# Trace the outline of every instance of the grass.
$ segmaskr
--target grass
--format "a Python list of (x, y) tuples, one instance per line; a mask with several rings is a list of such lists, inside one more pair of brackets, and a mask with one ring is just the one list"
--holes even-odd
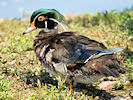
[[(94, 100), (103, 99), (108, 99), (116, 95), (124, 95), (128, 93), (133, 86), (133, 73), (131, 72), (121, 76), (118, 80), (121, 80), (123, 83), (118, 84), (118, 83), (114, 84), (114, 88), (103, 90), (99, 89), (97, 85), (93, 85), (87, 88), (90, 90), (86, 93), (82, 93), (81, 91), (74, 91), (71, 96), (69, 89), (69, 86), (64, 88), (58, 93), (58, 84), (64, 86), (64, 82), (60, 78), (56, 78), (52, 75), (46, 72), (43, 66), (39, 65), (37, 62), (36, 57), (33, 51), (33, 40), (35, 36), (38, 32), (37, 30), (33, 32), (23, 36), (22, 33), (27, 27), (29, 25), (29, 21), (25, 20), (22, 21), (16, 18), (12, 19), (2, 19), (1, 17), (0, 22), (0, 99), (8, 99), (13, 100), (20, 99), (27, 99), (31, 100), (38, 99), (42, 100), (44, 99), (53, 100), (57, 99), (62, 100), (75, 100), (96, 99)], [(78, 33), (96, 40), (104, 44), (109, 48), (123, 48), (122, 52), (116, 54), (121, 61), (123, 67), (133, 70), (133, 15), (133, 11), (127, 11), (119, 12), (116, 10), (112, 10), (114, 11), (101, 13), (92, 14), (88, 13), (83, 15), (82, 14), (73, 16), (68, 14), (65, 15), (66, 19), (65, 23), (69, 26), (69, 30), (74, 31)], [(126, 81), (122, 78), (128, 77), (129, 81), (128, 85), (123, 82)], [(83, 87), (85, 86), (79, 83), (79, 87)], [(125, 91), (122, 94), (121, 91)], [(100, 83), (95, 83), (98, 84)]]

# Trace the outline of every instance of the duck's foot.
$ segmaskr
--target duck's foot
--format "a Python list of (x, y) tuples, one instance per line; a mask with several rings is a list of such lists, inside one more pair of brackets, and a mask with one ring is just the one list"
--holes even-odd
[(82, 92), (84, 94), (85, 94), (89, 91), (87, 89), (83, 89)]
[(72, 94), (73, 86), (73, 82), (74, 81), (70, 80), (70, 94)]

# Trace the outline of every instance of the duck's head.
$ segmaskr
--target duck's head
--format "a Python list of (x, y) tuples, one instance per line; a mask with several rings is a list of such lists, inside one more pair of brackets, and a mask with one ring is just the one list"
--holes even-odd
[(58, 25), (61, 25), (64, 29), (65, 30), (66, 30), (66, 26), (60, 22), (63, 20), (63, 15), (62, 15), (57, 11), (54, 9), (41, 9), (37, 10), (34, 12), (33, 13), (31, 16), (30, 21), (30, 26), (22, 33), (25, 34), (34, 30), (38, 28), (41, 28), (45, 31), (49, 31), (53, 29), (57, 28)]

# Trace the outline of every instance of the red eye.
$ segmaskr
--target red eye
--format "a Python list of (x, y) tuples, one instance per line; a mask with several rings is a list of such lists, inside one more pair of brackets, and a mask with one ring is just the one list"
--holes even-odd
[(45, 18), (43, 16), (39, 16), (38, 19), (38, 21), (43, 21)]

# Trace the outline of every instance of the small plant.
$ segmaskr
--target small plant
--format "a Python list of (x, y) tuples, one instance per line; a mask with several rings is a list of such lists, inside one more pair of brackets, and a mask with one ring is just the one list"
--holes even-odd
[(133, 73), (130, 73), (129, 76), (129, 81), (133, 83)]
[(58, 82), (58, 86), (59, 92), (62, 88), (63, 90), (63, 88), (65, 85), (65, 83), (66, 79), (62, 80), (60, 76), (57, 77)]
[(121, 82), (117, 83), (115, 83), (113, 84), (113, 88), (116, 90), (120, 90), (124, 88), (124, 84)]
[(11, 86), (10, 81), (8, 79), (4, 79), (5, 75), (3, 74), (1, 75), (0, 76), (0, 99), (5, 99), (10, 98), (10, 91), (11, 87), (10, 89)]

